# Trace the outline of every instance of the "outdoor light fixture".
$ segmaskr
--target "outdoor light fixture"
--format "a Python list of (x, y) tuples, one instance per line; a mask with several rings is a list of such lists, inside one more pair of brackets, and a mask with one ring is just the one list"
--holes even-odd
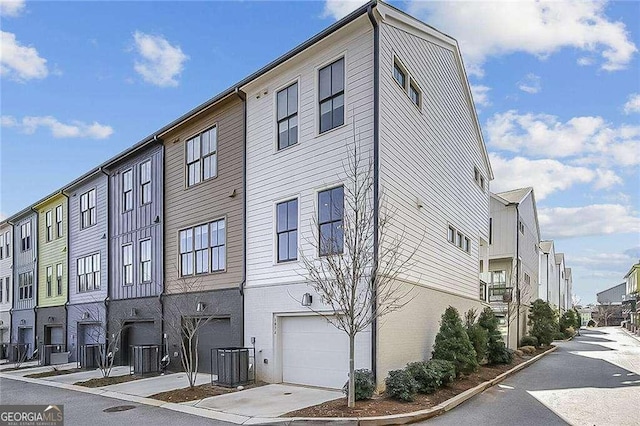
[(137, 315), (137, 311), (136, 308), (131, 308), (130, 315), (130, 316), (134, 317)]
[(53, 316), (49, 316), (48, 318), (48, 322), (54, 322), (55, 318)]
[(26, 324), (26, 320), (25, 319), (21, 319), (20, 321), (20, 325), (24, 325)]
[(312, 295), (308, 293), (304, 293), (306, 294), (303, 294), (302, 300), (301, 302), (302, 306), (311, 306), (312, 302)]
[(82, 317), (82, 319), (88, 319), (90, 317), (90, 313), (88, 311), (84, 311), (86, 312), (83, 312)]
[(205, 304), (202, 302), (198, 302), (196, 307), (196, 311), (199, 312), (203, 312), (205, 309)]
[(159, 223), (160, 221), (159, 215), (158, 217), (157, 215), (154, 221), (154, 223)]

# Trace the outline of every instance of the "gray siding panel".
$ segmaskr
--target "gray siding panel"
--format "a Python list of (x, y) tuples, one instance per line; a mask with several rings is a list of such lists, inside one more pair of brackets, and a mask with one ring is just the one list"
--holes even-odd
[[(115, 300), (154, 296), (158, 295), (162, 292), (163, 280), (163, 247), (164, 243), (162, 229), (163, 224), (164, 158), (164, 146), (155, 146), (116, 166), (110, 171), (109, 198), (109, 205), (111, 209), (110, 222), (110, 298)], [(140, 276), (140, 240), (151, 238), (152, 250), (152, 281), (148, 283), (141, 283)], [(141, 206), (140, 165), (151, 159), (151, 202)], [(130, 242), (133, 246), (133, 273), (134, 281), (133, 285), (123, 285), (123, 271), (122, 246)], [(132, 169), (134, 209), (123, 212), (122, 173)]]
[[(108, 281), (107, 234), (107, 179), (104, 174), (99, 173), (73, 188), (66, 191), (69, 197), (69, 303), (74, 304), (95, 302), (104, 300), (107, 296)], [(78, 292), (77, 260), (88, 255), (100, 253), (100, 289), (86, 292)], [(85, 229), (81, 229), (80, 197), (85, 193), (94, 188), (96, 189), (96, 224)]]
[[(17, 220), (14, 224), (14, 228), (18, 231), (13, 233), (14, 256), (13, 283), (14, 305), (13, 303), (14, 310), (31, 309), (35, 306), (37, 296), (38, 288), (37, 284), (38, 280), (37, 256), (38, 234), (38, 228), (37, 215), (35, 212)], [(19, 282), (18, 278), (20, 274), (29, 271), (33, 271), (33, 298), (24, 300), (19, 300), (19, 292), (18, 288)], [(30, 250), (22, 251), (21, 248), (21, 231), (20, 233), (21, 224), (31, 222), (31, 246)]]

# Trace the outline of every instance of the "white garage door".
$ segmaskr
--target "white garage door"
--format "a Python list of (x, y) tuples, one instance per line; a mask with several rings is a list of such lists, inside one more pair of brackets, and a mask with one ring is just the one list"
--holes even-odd
[[(348, 379), (349, 355), (349, 341), (347, 335), (330, 324), (323, 317), (315, 316), (285, 317), (280, 317), (281, 326), (282, 362), (283, 382), (330, 388), (341, 388)], [(370, 332), (361, 332), (356, 339), (356, 353), (355, 362), (356, 368), (370, 368)]]

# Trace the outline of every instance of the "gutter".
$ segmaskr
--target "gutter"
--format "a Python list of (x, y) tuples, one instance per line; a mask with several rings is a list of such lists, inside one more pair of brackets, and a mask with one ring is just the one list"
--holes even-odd
[(38, 262), (38, 252), (35, 248), (38, 248), (37, 240), (38, 220), (39, 219), (37, 210), (32, 207), (29, 208), (35, 213), (35, 229), (31, 231), (33, 236), (35, 256), (33, 261), (34, 265), (34, 307), (33, 305), (34, 317), (33, 327), (34, 333), (34, 350), (38, 340), (37, 331), (37, 315), (38, 305), (39, 285), (39, 281), (38, 277), (39, 273), (37, 266)]
[(520, 340), (520, 290), (519, 285), (520, 269), (519, 248), (520, 221), (519, 216), (519, 203), (515, 203), (516, 213), (516, 228), (517, 226), (516, 233), (516, 315), (517, 313), (516, 324), (517, 329), (516, 332), (516, 348), (518, 347)]
[(66, 223), (67, 231), (65, 235), (66, 239), (66, 251), (67, 263), (66, 267), (67, 275), (67, 291), (66, 300), (64, 305), (65, 313), (65, 336), (64, 334), (65, 347), (67, 351), (69, 350), (68, 339), (69, 317), (69, 312), (68, 308), (70, 303), (70, 287), (69, 283), (70, 279), (69, 268), (71, 259), (70, 258), (70, 243), (69, 232), (70, 228), (69, 224), (70, 220), (70, 203), (68, 195), (61, 189), (60, 194), (65, 197), (67, 201), (66, 205), (67, 211), (67, 219)]
[(239, 291), (241, 299), (241, 334), (242, 344), (244, 347), (245, 331), (245, 326), (244, 322), (245, 314), (245, 308), (244, 287), (246, 283), (247, 271), (247, 202), (246, 192), (247, 184), (247, 115), (247, 111), (246, 94), (237, 87), (235, 88), (235, 95), (242, 101), (243, 107), (243, 185), (242, 189), (243, 205), (243, 256), (242, 279), (241, 283), (239, 285)]
[[(373, 140), (374, 171), (373, 172), (373, 201), (374, 205), (373, 232), (373, 248), (374, 252), (373, 263), (373, 271), (374, 277), (377, 272), (379, 252), (379, 201), (380, 203), (379, 194), (379, 28), (378, 23), (373, 13), (373, 8), (377, 6), (377, 1), (373, 0), (367, 7), (367, 14), (373, 28), (374, 46), (374, 64), (373, 113), (374, 117)], [(377, 383), (377, 330), (378, 322), (374, 314), (372, 320), (371, 327), (371, 369), (373, 376), (374, 383)], [(377, 308), (377, 288), (373, 285), (372, 294), (372, 313), (375, 313)]]
[[(106, 265), (107, 283), (106, 296), (103, 302), (105, 306), (105, 317), (104, 315), (105, 322), (104, 326), (105, 334), (105, 348), (106, 346), (106, 341), (109, 336), (108, 329), (109, 331), (109, 324), (108, 320), (109, 310), (108, 306), (110, 298), (110, 282), (109, 277), (110, 273), (109, 269), (110, 241), (110, 228), (111, 208), (109, 208), (109, 203), (107, 202), (107, 212), (105, 238), (106, 245), (105, 249), (106, 259)], [(100, 166), (98, 171), (106, 176), (106, 191), (107, 201), (110, 195), (110, 175), (104, 171), (104, 167)]]

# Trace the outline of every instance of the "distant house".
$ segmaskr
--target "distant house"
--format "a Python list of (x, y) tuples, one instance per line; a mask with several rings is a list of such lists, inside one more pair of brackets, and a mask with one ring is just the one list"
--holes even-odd
[(550, 240), (540, 241), (539, 281), (540, 283), (538, 294), (539, 298), (557, 307), (559, 298), (559, 288), (557, 284), (556, 273), (555, 250), (554, 241)]
[(622, 305), (624, 296), (626, 295), (626, 289), (627, 283), (624, 282), (597, 293), (598, 311), (595, 316), (597, 319), (597, 324), (600, 326), (605, 326), (620, 325), (625, 318)]
[(566, 310), (567, 298), (566, 279), (566, 275), (565, 260), (564, 253), (555, 253), (555, 274), (553, 286), (557, 286), (557, 293), (554, 295), (557, 296), (557, 300), (550, 301), (558, 310), (559, 315), (562, 315)]
[(638, 301), (640, 298), (640, 262), (639, 262), (632, 266), (628, 273), (625, 275), (626, 289), (626, 294), (624, 295), (623, 306), (623, 312), (625, 315), (629, 315), (629, 321), (626, 325), (629, 330), (633, 332), (640, 332), (640, 305)]

